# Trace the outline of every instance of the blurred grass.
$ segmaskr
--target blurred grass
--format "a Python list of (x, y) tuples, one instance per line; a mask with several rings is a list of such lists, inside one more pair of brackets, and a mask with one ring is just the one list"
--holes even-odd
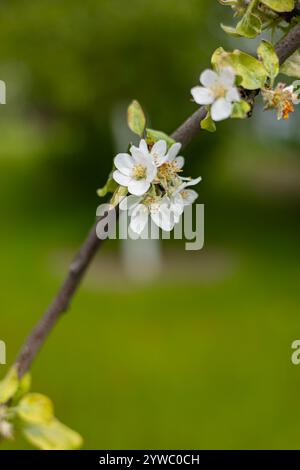
[[(226, 236), (221, 235), (207, 222), (211, 232), (206, 250), (213, 244), (236, 254), (239, 261), (237, 271), (220, 281), (214, 282), (185, 281), (186, 275), (178, 265), (178, 280), (176, 284), (163, 280), (147, 287), (132, 284), (125, 291), (117, 286), (101, 289), (101, 275), (98, 288), (90, 285), (88, 275), (69, 313), (62, 319), (33, 367), (34, 389), (50, 395), (55, 400), (57, 415), (84, 435), (86, 448), (299, 448), (297, 431), (300, 415), (298, 407), (299, 370), (290, 363), (290, 346), (299, 331), (299, 266), (295, 254), (299, 244), (294, 228), (282, 212), (277, 222), (282, 229), (275, 231), (272, 210), (254, 210), (250, 204), (239, 220), (243, 235), (237, 230), (226, 231)], [(56, 290), (61, 274), (53, 272), (51, 259), (56, 251), (65, 248), (75, 250), (74, 233), (77, 228), (76, 213), (55, 217), (40, 224), (21, 214), (18, 219), (11, 222), (9, 236), (3, 234), (0, 253), (2, 262), (1, 336), (8, 339), (8, 361), (12, 361), (22, 341)], [(228, 199), (221, 206), (217, 201), (210, 205), (216, 219), (233, 202)], [(236, 221), (236, 211), (228, 210), (227, 224)], [(19, 438), (16, 443), (3, 447), (28, 448)], [(86, 213), (78, 217), (87, 220)], [(257, 229), (252, 232), (253, 220)], [(101, 268), (101, 254), (97, 262)]]

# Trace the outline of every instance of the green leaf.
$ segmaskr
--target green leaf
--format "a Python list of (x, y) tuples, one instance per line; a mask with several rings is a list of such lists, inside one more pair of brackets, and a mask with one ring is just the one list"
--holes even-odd
[(300, 53), (298, 49), (293, 55), (289, 57), (281, 67), (279, 72), (283, 73), (288, 76), (300, 79)]
[(16, 409), (18, 416), (24, 421), (31, 423), (47, 423), (53, 418), (54, 414), (54, 409), (52, 401), (48, 397), (38, 393), (27, 393), (20, 401)]
[(233, 104), (233, 108), (231, 116), (231, 118), (242, 119), (244, 119), (248, 117), (248, 114), (251, 109), (251, 107), (249, 103), (243, 100), (239, 101), (241, 102), (236, 102)]
[(261, 0), (261, 4), (262, 3), (271, 9), (275, 11), (280, 13), (284, 12), (288, 12), (292, 11), (295, 7), (295, 0)]
[(146, 129), (146, 140), (148, 145), (152, 145), (156, 142), (160, 140), (165, 140), (166, 142), (169, 147), (173, 145), (175, 142), (176, 141), (163, 132), (151, 129)]
[(221, 24), (221, 28), (224, 29), (222, 30), (231, 36), (236, 38), (241, 36), (239, 35), (241, 34), (238, 34), (235, 27), (228, 26), (223, 24)]
[(145, 129), (146, 124), (146, 120), (145, 115), (141, 106), (138, 101), (134, 100), (130, 105), (127, 112), (127, 117), (128, 125), (132, 132), (142, 137)]
[(280, 65), (279, 63), (279, 59), (276, 53), (274, 46), (270, 42), (263, 40), (260, 44), (257, 51), (258, 52), (258, 56), (262, 62), (271, 80), (271, 84), (273, 85), (274, 81), (279, 72)]
[(104, 197), (109, 193), (115, 193), (113, 192), (117, 189), (118, 185), (112, 177), (109, 177), (104, 187), (101, 188), (97, 190), (97, 193), (100, 198)]
[(215, 123), (212, 119), (209, 111), (208, 111), (206, 116), (202, 121), (201, 119), (200, 125), (203, 130), (206, 130), (210, 132), (214, 132), (216, 131), (216, 127)]
[(242, 19), (237, 25), (236, 29), (236, 33), (240, 35), (241, 36), (248, 38), (254, 38), (262, 32), (262, 23), (259, 17), (256, 15), (252, 13), (246, 13)]
[(9, 371), (5, 377), (0, 383), (0, 405), (4, 404), (14, 396), (17, 391), (19, 384), (18, 374), (17, 369), (14, 367), (9, 370)]
[(21, 429), (26, 439), (33, 445), (42, 450), (71, 450), (80, 448), (83, 443), (82, 437), (75, 431), (74, 431), (63, 424), (54, 417), (49, 423), (31, 424), (27, 424)]
[(241, 77), (240, 83), (245, 89), (252, 90), (259, 89), (264, 86), (268, 76), (267, 72), (263, 64), (255, 58), (241, 51), (237, 50), (231, 52), (227, 52), (221, 47), (214, 52), (212, 59), (212, 64), (215, 69), (220, 70), (223, 68), (228, 66), (233, 68), (237, 76)]

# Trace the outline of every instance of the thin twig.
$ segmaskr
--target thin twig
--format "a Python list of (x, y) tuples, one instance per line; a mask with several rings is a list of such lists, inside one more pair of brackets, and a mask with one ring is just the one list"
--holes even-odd
[[(71, 264), (66, 278), (59, 291), (41, 319), (35, 327), (27, 339), (18, 356), (15, 363), (20, 377), (29, 369), (34, 359), (47, 338), (49, 334), (61, 316), (68, 308), (73, 297), (79, 286), (79, 284), (102, 243), (96, 233), (96, 225), (94, 225), (75, 258)], [(200, 121), (206, 117), (206, 107), (201, 107), (176, 130), (172, 136), (177, 142), (181, 142), (185, 146), (200, 132)], [(281, 64), (300, 47), (300, 24), (291, 30), (284, 39), (277, 44), (276, 49)]]

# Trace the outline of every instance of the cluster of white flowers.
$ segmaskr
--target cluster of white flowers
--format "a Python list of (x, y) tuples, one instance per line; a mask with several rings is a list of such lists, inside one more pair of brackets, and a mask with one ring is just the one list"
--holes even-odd
[(230, 67), (226, 67), (218, 73), (215, 71), (208, 69), (203, 72), (200, 77), (200, 81), (203, 86), (197, 86), (191, 89), (191, 93), (196, 103), (202, 105), (211, 106), (210, 110), (212, 121), (221, 121), (230, 117), (233, 109), (233, 103), (241, 101), (241, 98), (238, 89), (235, 85), (236, 76), (234, 70)]
[(130, 194), (120, 202), (120, 210), (127, 210), (130, 217), (130, 227), (133, 232), (140, 235), (148, 224), (149, 215), (157, 226), (166, 231), (171, 231), (178, 222), (186, 206), (192, 204), (198, 197), (196, 191), (187, 188), (200, 182), (202, 178), (192, 179), (179, 176), (184, 165), (184, 158), (178, 155), (181, 149), (181, 143), (174, 143), (169, 149), (165, 140), (160, 140), (152, 146), (148, 146), (145, 140), (141, 140), (139, 146), (132, 146), (129, 153), (122, 153), (117, 155), (114, 160), (116, 169), (113, 174), (114, 180), (122, 186), (127, 187)]

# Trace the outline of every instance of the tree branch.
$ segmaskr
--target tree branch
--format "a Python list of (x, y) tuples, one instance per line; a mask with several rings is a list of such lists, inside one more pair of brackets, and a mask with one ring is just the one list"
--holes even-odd
[[(94, 225), (71, 265), (66, 278), (59, 291), (41, 319), (35, 327), (26, 341), (17, 358), (15, 363), (20, 377), (29, 369), (34, 359), (53, 328), (61, 316), (68, 308), (73, 297), (77, 290), (86, 271), (102, 243), (96, 233), (96, 225)], [(185, 146), (200, 132), (200, 121), (206, 117), (206, 107), (201, 107), (176, 130), (172, 136), (177, 142), (181, 142)], [(300, 47), (300, 24), (291, 30), (284, 39), (277, 44), (276, 49), (281, 64)]]
[(277, 43), (276, 50), (281, 66), (300, 46), (300, 25), (296, 25), (278, 44)]

